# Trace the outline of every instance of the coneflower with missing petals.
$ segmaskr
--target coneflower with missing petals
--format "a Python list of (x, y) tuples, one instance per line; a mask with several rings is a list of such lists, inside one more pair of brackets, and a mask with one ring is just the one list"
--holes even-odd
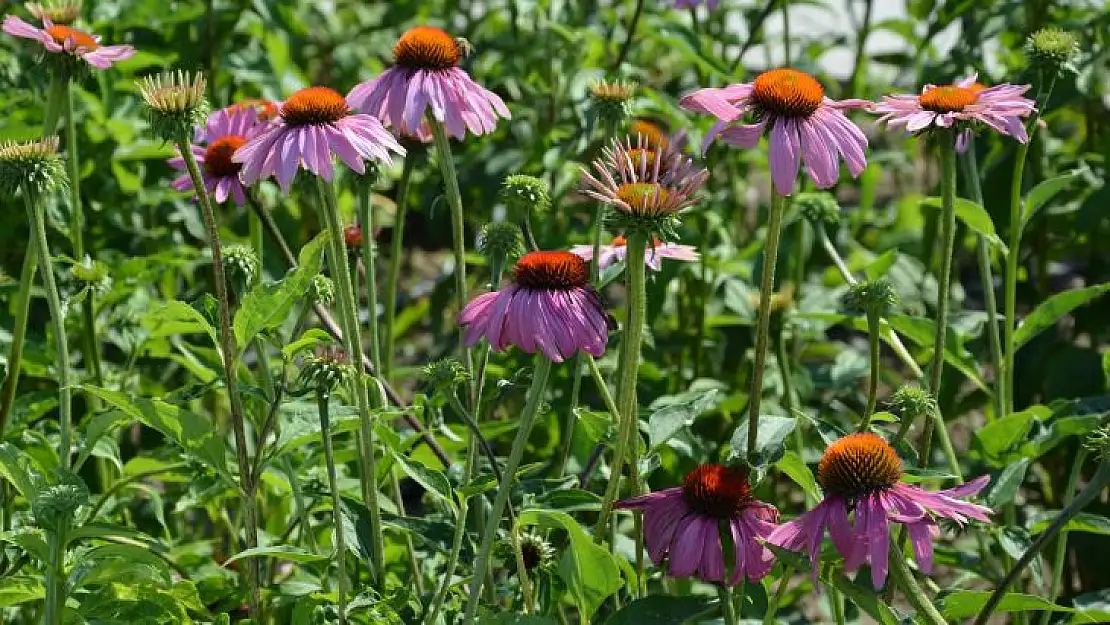
[(42, 139), (29, 141), (7, 141), (0, 143), (0, 187), (6, 194), (12, 194), (21, 189), (25, 193), (40, 196), (66, 184), (67, 178), (64, 164), (58, 153), (58, 137), (51, 136)]
[(374, 79), (356, 86), (348, 96), (353, 108), (377, 118), (400, 135), (414, 136), (423, 141), (429, 134), (420, 126), (428, 110), (438, 122), (444, 124), (449, 135), (460, 140), (469, 132), (477, 136), (494, 131), (498, 117), (508, 119), (511, 115), (501, 98), (475, 82), (459, 64), (470, 48), (438, 27), (417, 26), (404, 33), (393, 47), (395, 65)]
[(48, 20), (54, 24), (67, 26), (75, 22), (81, 15), (83, 4), (83, 0), (47, 0), (43, 2), (29, 2), (24, 5), (28, 12), (38, 20)]
[[(695, 262), (701, 257), (694, 246), (666, 242), (656, 237), (648, 245), (644, 259), (646, 266), (657, 272), (662, 270), (662, 259), (669, 259), (687, 262)], [(614, 238), (610, 244), (600, 246), (599, 267), (603, 270), (617, 263), (624, 261), (627, 253), (627, 238), (621, 235)], [(593, 245), (578, 245), (572, 247), (570, 251), (587, 261), (591, 261), (593, 257)]]
[(933, 560), (932, 540), (940, 534), (937, 518), (946, 518), (963, 525), (970, 519), (989, 521), (991, 509), (961, 500), (980, 492), (987, 484), (990, 478), (985, 475), (953, 489), (930, 492), (900, 481), (902, 474), (901, 461), (894, 449), (880, 436), (870, 433), (856, 433), (838, 439), (828, 446), (818, 466), (817, 480), (825, 492), (825, 499), (814, 508), (775, 530), (768, 538), (769, 543), (788, 549), (808, 551), (815, 580), (819, 571), (821, 542), (827, 529), (837, 550), (845, 559), (844, 570), (853, 574), (864, 562), (870, 562), (873, 586), (881, 589), (887, 577), (891, 522), (903, 525), (908, 532), (919, 567), (926, 573), (931, 572)]
[(195, 135), (195, 128), (204, 122), (209, 110), (206, 95), (207, 82), (203, 74), (193, 74), (177, 70), (143, 78), (137, 83), (141, 95), (148, 107), (150, 122), (154, 133), (167, 141), (178, 142), (185, 142)]
[[(718, 119), (704, 139), (703, 153), (718, 136), (727, 144), (746, 149), (754, 148), (765, 133), (769, 138), (769, 154), (771, 177), (779, 195), (790, 195), (794, 190), (799, 169), (804, 162), (806, 172), (819, 189), (834, 186), (839, 178), (839, 161), (843, 160), (854, 177), (865, 169), (867, 140), (862, 131), (843, 114), (845, 109), (870, 107), (872, 103), (862, 100), (836, 101), (825, 97), (822, 85), (808, 74), (788, 67), (764, 71), (751, 82), (698, 90), (682, 98), (679, 105), (689, 110), (711, 115)], [(752, 124), (742, 123), (750, 115)]]
[[(80, 60), (99, 69), (107, 69), (117, 62), (130, 58), (136, 52), (131, 45), (101, 45), (100, 37), (65, 24), (52, 22), (48, 9), (43, 9), (43, 5), (38, 5), (44, 12), (41, 16), (42, 24), (41, 28), (28, 23), (13, 14), (5, 16), (2, 28), (5, 33), (17, 37), (39, 41), (47, 53), (63, 55)], [(65, 10), (62, 17), (68, 17), (71, 11)]]
[[(214, 196), (216, 202), (223, 203), (230, 197), (240, 206), (246, 202), (245, 189), (239, 177), (242, 165), (232, 160), (234, 153), (265, 126), (260, 122), (257, 109), (249, 106), (245, 107), (233, 106), (211, 113), (204, 127), (197, 129), (195, 143), (190, 147), (202, 170), (202, 174), (207, 191)], [(191, 177), (186, 172), (172, 182), (173, 189), (187, 191), (194, 189)], [(186, 168), (183, 157), (177, 156), (167, 162), (175, 169), (183, 172)]]
[(334, 178), (333, 155), (337, 155), (351, 170), (361, 175), (367, 172), (366, 160), (392, 163), (392, 154), (404, 155), (405, 151), (379, 120), (371, 116), (352, 112), (349, 101), (332, 88), (315, 86), (299, 90), (279, 105), (278, 117), (235, 152), (232, 161), (243, 165), (241, 176), (244, 184), (251, 185), (262, 178), (275, 176), (282, 190), (288, 192), (298, 169), (304, 169), (328, 181)]
[(530, 354), (540, 350), (552, 362), (561, 362), (581, 350), (598, 357), (605, 352), (608, 334), (608, 320), (600, 299), (591, 286), (587, 266), (580, 257), (565, 251), (539, 251), (526, 254), (518, 260), (513, 269), (513, 283), (503, 289), (483, 294), (473, 299), (460, 313), (458, 320), (465, 329), (465, 342), (470, 347), (485, 336), (495, 351), (504, 351), (510, 346), (515, 346)]
[[(617, 508), (642, 510), (644, 515), (644, 538), (651, 560), (657, 567), (667, 560), (669, 576), (676, 577), (694, 576), (704, 581), (734, 586), (745, 579), (756, 583), (769, 572), (773, 564), (773, 555), (762, 543), (776, 527), (778, 512), (775, 507), (755, 499), (745, 469), (704, 463), (687, 474), (683, 485), (617, 502)], [(734, 557), (731, 576), (727, 578), (720, 532), (727, 527), (730, 534)]]

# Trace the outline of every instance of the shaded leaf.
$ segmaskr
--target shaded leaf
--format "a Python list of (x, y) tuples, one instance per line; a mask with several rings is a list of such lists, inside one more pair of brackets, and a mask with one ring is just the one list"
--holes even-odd
[(654, 449), (688, 426), (699, 416), (712, 406), (717, 394), (717, 389), (709, 389), (696, 394), (689, 394), (681, 402), (668, 405), (652, 413), (648, 420), (650, 448)]
[[(1110, 518), (1092, 513), (1080, 512), (1070, 519), (1064, 527), (1062, 531), (1075, 531), (1110, 536)], [(1042, 511), (1032, 516), (1027, 524), (1030, 534), (1036, 535), (1044, 531), (1048, 527), (1058, 514), (1058, 510)]]
[(1028, 192), (1023, 199), (1021, 222), (1023, 230), (1042, 207), (1057, 194), (1078, 181), (1084, 170), (1078, 169), (1045, 180), (1039, 183)]
[(694, 596), (673, 596), (653, 595), (632, 602), (608, 618), (603, 625), (677, 625), (688, 622), (689, 619), (718, 609), (717, 602)]
[[(793, 430), (797, 421), (791, 417), (783, 417), (768, 415), (763, 415), (759, 418), (756, 445), (756, 466), (764, 466), (778, 461), (784, 455), (784, 442), (786, 438)], [(730, 458), (740, 458), (748, 456), (748, 423), (746, 419), (735, 429), (730, 441)]]
[(256, 547), (242, 551), (229, 558), (223, 563), (225, 567), (231, 563), (244, 558), (261, 557), (268, 557), (302, 563), (320, 561), (328, 558), (328, 556), (307, 551), (298, 547), (283, 545), (273, 545), (275, 546)]
[(1015, 349), (1019, 349), (1038, 334), (1053, 325), (1063, 316), (1099, 297), (1110, 290), (1110, 284), (1102, 284), (1089, 287), (1071, 290), (1056, 294), (1041, 303), (1023, 320), (1014, 333)]
[[(992, 593), (988, 591), (972, 591), (957, 591), (940, 598), (937, 602), (938, 609), (949, 620), (960, 620), (975, 617), (986, 603)], [(1034, 611), (1044, 611), (1042, 610), (1073, 612), (1071, 608), (1057, 605), (1041, 597), (1026, 594), (1008, 593), (1002, 599), (995, 611), (999, 613)]]
[[(1007, 247), (997, 235), (996, 230), (990, 215), (983, 206), (964, 198), (957, 197), (954, 206), (956, 217), (964, 223), (967, 227), (981, 236), (1004, 253), (1008, 253)], [(942, 207), (942, 199), (938, 197), (928, 197), (921, 202), (922, 207), (940, 211)]]

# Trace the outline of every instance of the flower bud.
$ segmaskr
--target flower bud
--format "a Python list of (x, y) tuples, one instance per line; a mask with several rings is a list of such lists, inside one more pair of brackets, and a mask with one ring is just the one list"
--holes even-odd
[(230, 244), (223, 249), (223, 264), (227, 280), (234, 293), (240, 296), (249, 290), (255, 283), (261, 272), (261, 265), (260, 260), (254, 249), (249, 246), (240, 244)]
[(318, 303), (325, 306), (329, 306), (334, 302), (335, 296), (335, 284), (330, 278), (321, 274), (317, 274), (313, 279), (309, 289), (309, 298), (312, 303)]
[(39, 526), (53, 532), (62, 531), (71, 526), (79, 508), (87, 504), (90, 496), (87, 486), (75, 474), (62, 475), (61, 483), (42, 487), (34, 497), (31, 506), (35, 522)]
[(900, 302), (900, 298), (893, 284), (886, 277), (873, 281), (861, 282), (851, 285), (841, 300), (845, 310), (877, 317), (887, 316), (896, 309)]
[(1080, 51), (1078, 38), (1070, 32), (1052, 27), (1041, 29), (1033, 33), (1028, 39), (1025, 46), (1025, 52), (1031, 63), (1044, 70), (1059, 74), (1076, 72), (1074, 62)]
[(457, 387), (465, 383), (470, 379), (470, 375), (459, 361), (453, 358), (445, 358), (428, 364), (424, 367), (423, 376), (427, 384), (434, 392), (453, 393)]
[(514, 219), (520, 219), (532, 214), (546, 212), (551, 206), (549, 187), (546, 182), (536, 177), (525, 175), (509, 175), (503, 182), (499, 194), (499, 198), (505, 205)]
[(82, 261), (74, 264), (70, 271), (73, 278), (87, 288), (101, 295), (110, 290), (113, 283), (109, 267), (100, 261), (95, 261), (87, 254)]
[(1110, 423), (1093, 431), (1084, 439), (1083, 443), (1084, 447), (1097, 457), (1101, 461), (1105, 461), (1110, 460)]
[(27, 10), (31, 15), (40, 20), (47, 19), (55, 25), (69, 25), (75, 22), (81, 15), (83, 0), (47, 0), (43, 2), (31, 2), (24, 5)]
[(208, 105), (206, 97), (206, 80), (203, 74), (198, 73), (194, 75), (178, 70), (144, 78), (137, 83), (141, 95), (149, 109), (149, 119), (153, 132), (158, 136), (167, 141), (188, 143), (194, 132), (195, 127), (204, 123), (208, 113)]
[(609, 135), (623, 126), (631, 114), (631, 101), (635, 94), (637, 87), (636, 83), (621, 81), (612, 82), (600, 81), (589, 86), (590, 109), (595, 121), (605, 129)]
[(478, 250), (489, 259), (491, 264), (500, 263), (502, 267), (507, 263), (513, 261), (525, 252), (523, 238), (520, 229), (517, 225), (507, 222), (491, 222), (484, 226), (478, 239)]
[(797, 194), (792, 201), (803, 217), (815, 225), (824, 223), (834, 225), (839, 222), (840, 214), (840, 207), (834, 196), (826, 192), (805, 192)]
[(939, 411), (938, 403), (930, 392), (917, 386), (906, 385), (898, 388), (889, 398), (889, 405), (893, 410), (902, 415), (903, 420), (912, 421), (922, 417), (933, 418)]
[(302, 367), (300, 379), (306, 386), (314, 386), (317, 391), (326, 395), (331, 393), (341, 382), (351, 377), (354, 373), (354, 369), (350, 363), (349, 355), (342, 349), (330, 346), (318, 346), (313, 356), (307, 358)]
[(13, 195), (18, 188), (31, 195), (42, 195), (66, 184), (67, 178), (64, 164), (57, 153), (58, 141), (56, 137), (49, 137), (39, 140), (20, 142), (9, 141), (0, 143), (0, 191)]

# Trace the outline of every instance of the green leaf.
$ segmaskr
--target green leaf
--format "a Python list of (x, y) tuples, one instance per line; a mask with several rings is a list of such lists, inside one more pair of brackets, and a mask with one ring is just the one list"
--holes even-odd
[(521, 512), (518, 521), (518, 525), (562, 529), (567, 533), (570, 543), (564, 551), (558, 569), (559, 575), (566, 585), (580, 611), (588, 618), (594, 614), (604, 601), (622, 586), (619, 566), (607, 549), (595, 544), (592, 539), (571, 516), (563, 512), (538, 509), (531, 509)]
[(405, 473), (419, 484), (429, 493), (445, 502), (454, 509), (455, 505), (452, 488), (448, 479), (442, 472), (428, 467), (417, 461), (407, 458), (404, 454), (394, 453), (393, 456), (395, 460)]
[[(946, 338), (944, 358), (945, 362), (962, 373), (978, 387), (985, 392), (990, 393), (990, 389), (981, 376), (977, 362), (974, 356), (963, 347), (961, 337), (950, 327)], [(912, 317), (901, 315), (892, 315), (887, 321), (891, 328), (911, 341), (925, 348), (933, 350), (934, 346), (934, 333), (935, 325), (932, 320), (921, 317)]]
[[(1063, 531), (1073, 531), (1089, 533), (1100, 535), (1110, 535), (1110, 521), (1107, 517), (1091, 513), (1080, 512), (1065, 524)], [(1058, 510), (1043, 511), (1033, 515), (1028, 524), (1030, 534), (1035, 535), (1041, 533), (1048, 527), (1058, 514)]]
[(0, 533), (0, 542), (7, 542), (20, 548), (25, 552), (43, 562), (47, 562), (49, 555), (49, 547), (43, 537), (40, 530), (35, 530), (26, 528), (13, 532)]
[(204, 333), (208, 335), (212, 342), (213, 347), (219, 345), (216, 330), (200, 312), (185, 302), (177, 301), (170, 301), (153, 307), (143, 321), (143, 325), (148, 329), (151, 338), (172, 337), (187, 334)]
[(603, 625), (678, 625), (684, 623), (697, 616), (702, 615), (717, 609), (717, 602), (694, 596), (675, 596), (653, 595), (632, 602), (608, 618)]
[(299, 254), (299, 265), (278, 282), (270, 284), (258, 284), (244, 296), (241, 304), (236, 312), (233, 325), (236, 340), (240, 346), (248, 345), (255, 335), (261, 331), (276, 328), (283, 324), (296, 304), (304, 302), (313, 280), (320, 271), (323, 247), (328, 239), (327, 232), (322, 232), (306, 245)]
[(1003, 506), (1013, 502), (1017, 492), (1024, 480), (1028, 468), (1032, 460), (1028, 458), (1022, 458), (1007, 466), (999, 475), (985, 499), (986, 505), (993, 509), (999, 509)]
[(21, 450), (8, 443), (0, 443), (0, 475), (9, 481), (21, 495), (28, 499), (32, 499), (36, 491), (34, 477), (39, 472), (33, 459)]
[[(978, 614), (991, 595), (990, 591), (968, 591), (956, 591), (937, 600), (937, 607), (948, 621), (959, 620), (971, 618)], [(995, 611), (1001, 613), (1035, 611), (1056, 611), (1073, 612), (1073, 609), (1057, 605), (1041, 597), (1026, 594), (1008, 593), (1002, 599)]]
[(268, 557), (300, 563), (305, 563), (326, 560), (328, 556), (311, 552), (297, 547), (285, 545), (276, 545), (272, 546), (258, 547), (245, 550), (231, 557), (223, 563), (224, 567), (240, 559), (256, 557)]
[(5, 577), (3, 584), (0, 584), (0, 607), (10, 607), (33, 601), (37, 601), (43, 599), (45, 595), (45, 590), (41, 580), (32, 576)]
[[(784, 455), (784, 442), (786, 438), (793, 430), (796, 424), (796, 418), (765, 415), (759, 417), (756, 445), (756, 466), (764, 466), (778, 461)], [(748, 456), (748, 422), (745, 418), (735, 430), (730, 441), (730, 458), (742, 458)]]
[(1056, 294), (1039, 304), (1021, 323), (1016, 330), (1014, 336), (1015, 349), (1019, 349), (1038, 334), (1053, 325), (1063, 316), (1099, 297), (1110, 290), (1110, 283), (1075, 289)]
[(1013, 447), (1024, 441), (1033, 424), (1037, 417), (1037, 406), (1018, 413), (1014, 413), (992, 422), (975, 432), (975, 439), (985, 458), (997, 467), (1005, 463), (1004, 454)]
[[(980, 235), (1004, 253), (1008, 253), (1008, 249), (998, 236), (990, 215), (983, 206), (964, 198), (956, 198), (954, 209), (957, 217), (970, 229)], [(928, 197), (921, 202), (921, 207), (936, 210), (942, 209), (942, 199), (938, 197)]]
[(1078, 169), (1044, 180), (1031, 189), (1024, 197), (1021, 217), (1022, 231), (1039, 211), (1054, 196), (1078, 181), (1084, 170)]
[(131, 396), (119, 392), (88, 385), (81, 385), (83, 391), (117, 408), (129, 417), (160, 432), (188, 453), (233, 483), (235, 483), (227, 468), (224, 438), (207, 418), (174, 405), (157, 400)]
[(782, 458), (775, 463), (775, 467), (781, 471), (789, 477), (804, 490), (806, 494), (816, 501), (821, 499), (821, 495), (813, 473), (796, 451), (790, 450), (785, 453)]
[(556, 625), (556, 621), (551, 617), (531, 615), (515, 614), (499, 614), (481, 617), (477, 621), (479, 625)]
[(684, 428), (688, 426), (699, 416), (711, 407), (717, 394), (717, 389), (710, 389), (685, 397), (681, 402), (668, 405), (650, 414), (648, 427), (650, 444), (649, 448), (654, 449), (668, 440)]
[[(307, 444), (321, 442), (321, 429), (317, 403), (313, 401), (294, 401), (283, 404), (279, 409), (282, 428), (275, 447), (278, 453), (286, 453), (303, 449)], [(330, 428), (333, 436), (345, 432), (356, 430), (359, 424), (359, 416), (357, 408), (332, 401), (329, 405)]]

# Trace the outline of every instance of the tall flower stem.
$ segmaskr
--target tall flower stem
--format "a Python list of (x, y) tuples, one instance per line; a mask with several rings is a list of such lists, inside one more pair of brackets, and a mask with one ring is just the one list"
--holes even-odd
[(619, 69), (628, 56), (632, 46), (637, 28), (644, 9), (645, 0), (636, 0), (634, 11), (627, 30), (626, 37), (614, 62), (613, 69)]
[(1055, 517), (1049, 526), (1041, 533), (1036, 538), (994, 591), (975, 619), (975, 625), (986, 625), (994, 611), (1011, 586), (1019, 579), (1024, 571), (1047, 545), (1061, 533), (1069, 522), (1089, 504), (1100, 496), (1103, 490), (1110, 482), (1110, 459), (1103, 459), (1089, 484), (1067, 505)]
[(736, 608), (734, 602), (733, 592), (732, 588), (724, 584), (717, 584), (717, 591), (722, 613), (722, 618), (725, 625), (738, 625), (739, 620)]
[[(942, 244), (940, 273), (937, 278), (938, 283), (937, 305), (933, 346), (934, 350), (930, 370), (929, 389), (933, 395), (939, 399), (943, 374), (949, 311), (952, 269), (954, 257), (956, 229), (955, 203), (956, 197), (956, 157), (953, 133), (944, 133), (938, 143), (941, 166), (941, 238)], [(934, 429), (947, 429), (940, 411), (924, 421), (919, 450), (919, 457), (922, 467), (928, 467)], [(943, 437), (948, 438), (945, 430)]]
[[(1004, 360), (1001, 343), (991, 255), (989, 243), (983, 236), (979, 236), (977, 243), (977, 256), (981, 281), (984, 293), (984, 301), (988, 319), (988, 340), (996, 376), (994, 399), (995, 418), (1003, 417), (1005, 409), (1006, 386), (1007, 380), (1003, 372)], [(973, 137), (967, 149), (960, 159), (966, 184), (972, 201), (983, 206), (983, 198)]]
[(876, 407), (880, 368), (880, 315), (876, 312), (868, 311), (867, 316), (869, 352), (869, 385), (867, 406), (858, 428), (859, 432), (867, 432), (871, 419)]
[(394, 343), (394, 333), (396, 314), (398, 287), (404, 252), (403, 239), (408, 203), (408, 197), (412, 175), (416, 160), (411, 151), (405, 158), (397, 194), (392, 234), (392, 246), (384, 305), (383, 360), (380, 364), (381, 375), (387, 379), (392, 371), (395, 356)]
[[(788, 588), (790, 580), (794, 572), (794, 566), (785, 563), (779, 580), (778, 587), (768, 603), (763, 620), (763, 625), (774, 625), (778, 622), (775, 617)], [(831, 592), (833, 586), (829, 586)]]
[(1030, 147), (1036, 135), (1042, 110), (1050, 98), (1055, 82), (1054, 73), (1046, 85), (1038, 94), (1036, 100), (1038, 104), (1026, 125), (1029, 140), (1019, 145), (1015, 154), (1014, 169), (1011, 177), (1010, 196), (1008, 252), (1004, 288), (1005, 304), (1004, 317), (1005, 321), (1004, 354), (1005, 362), (1003, 367), (1006, 395), (1003, 405), (1005, 415), (1011, 413), (1015, 410), (1014, 386), (1015, 360), (1016, 346), (1014, 340), (1017, 321), (1017, 305), (1016, 296), (1020, 251), (1023, 227), (1021, 212), (1024, 167)]
[[(1, 438), (13, 405), (21, 370), (22, 353), (25, 341), (28, 322), (32, 287), (37, 269), (38, 252), (35, 248), (35, 237), (33, 231), (29, 237), (21, 271), (19, 289), (15, 297), (16, 307), (12, 332), (12, 340), (7, 359), (8, 369), (0, 395), (0, 436)], [(55, 76), (51, 81), (44, 111), (43, 136), (49, 136), (54, 134), (64, 101), (67, 96), (68, 79)]]
[[(177, 138), (177, 148), (183, 158), (200, 204), (212, 254), (213, 277), (219, 308), (220, 350), (231, 411), (231, 420), (236, 449), (236, 454), (241, 483), (243, 512), (242, 517), (247, 549), (258, 546), (257, 512), (253, 495), (254, 491), (252, 470), (245, 427), (245, 415), (238, 389), (236, 365), (238, 354), (235, 338), (231, 328), (231, 314), (218, 225), (209, 195), (191, 148), (190, 137), (184, 135)], [(250, 594), (250, 612), (253, 619), (260, 619), (262, 609), (258, 558), (249, 558), (247, 566), (247, 575)]]
[[(364, 359), (361, 330), (357, 317), (357, 302), (351, 287), (351, 272), (347, 258), (343, 232), (334, 191), (331, 185), (317, 176), (316, 181), (321, 201), (320, 210), (322, 220), (326, 227), (329, 239), (328, 258), (337, 285), (341, 327), (345, 348), (354, 363), (362, 363)], [(373, 572), (379, 584), (384, 584), (384, 543), (377, 483), (376, 460), (374, 454), (374, 425), (366, 377), (360, 369), (352, 379), (360, 422), (359, 451), (362, 476), (361, 483), (363, 498), (370, 514), (371, 530), (371, 557)]]
[(347, 557), (344, 524), (342, 520), (342, 497), (338, 485), (329, 415), (329, 394), (319, 387), (316, 394), (329, 490), (332, 496), (332, 512), (334, 529), (338, 583), (338, 599), (337, 604), (339, 625), (345, 625), (347, 621), (346, 614), (347, 598), (350, 591), (350, 582), (347, 575), (346, 563)]
[(500, 521), (512, 492), (512, 483), (520, 464), (530, 434), (536, 421), (543, 399), (552, 365), (551, 361), (541, 354), (536, 356), (532, 379), (518, 427), (517, 433), (503, 472), (504, 478), (487, 519), (470, 586), (470, 593), (464, 623), (470, 624), (475, 622), (482, 590), (488, 570), (491, 551), (496, 538)]
[(44, 625), (62, 625), (63, 621), (66, 596), (67, 577), (64, 570), (68, 524), (63, 521), (58, 528), (49, 533), (48, 559), (45, 577), (46, 595), (44, 600), (45, 606)]
[[(429, 113), (427, 119), (433, 131), (438, 160), (443, 178), (451, 216), (452, 237), (455, 267), (456, 293), (459, 311), (466, 307), (467, 297), (465, 222), (460, 189), (449, 137), (443, 124), (437, 120)], [(463, 361), (467, 371), (473, 370), (470, 351), (466, 349), (463, 339), (463, 328), (459, 327), (459, 348), (464, 356)], [(472, 391), (471, 398), (475, 397)]]
[(643, 259), (645, 255), (648, 235), (636, 229), (627, 236), (626, 265), (626, 279), (628, 294), (628, 308), (620, 352), (621, 367), (616, 398), (618, 409), (621, 415), (618, 439), (612, 463), (609, 483), (605, 493), (594, 537), (604, 536), (616, 501), (619, 495), (621, 475), (625, 464), (629, 465), (630, 483), (634, 495), (638, 493), (639, 487), (636, 444), (638, 435), (637, 396), (636, 387), (646, 311), (646, 268)]
[(300, 484), (298, 476), (294, 469), (289, 455), (285, 454), (281, 456), (282, 468), (289, 481), (293, 497), (294, 511), (300, 521), (301, 527), (300, 536), (312, 552), (316, 552), (317, 548), (315, 538), (309, 520), (308, 508)]
[(748, 433), (747, 446), (749, 463), (754, 464), (757, 454), (757, 440), (764, 372), (770, 337), (771, 302), (781, 233), (782, 220), (787, 199), (772, 188), (771, 204), (765, 240), (757, 324), (755, 360), (752, 376), (748, 410)]
[(381, 361), (380, 338), (377, 311), (378, 307), (376, 260), (377, 253), (375, 235), (376, 226), (374, 222), (373, 208), (371, 202), (371, 188), (372, 184), (370, 180), (361, 180), (358, 184), (358, 207), (360, 224), (363, 232), (362, 243), (363, 262), (366, 274), (366, 284), (368, 316), (368, 326), (370, 351), (369, 355), (376, 368), (381, 369)]
[[(87, 253), (84, 243), (84, 232), (85, 222), (80, 190), (80, 174), (76, 120), (73, 103), (73, 84), (66, 81), (67, 88), (64, 103), (64, 112), (66, 120), (66, 147), (72, 224), (70, 225), (74, 257), (77, 262), (83, 262)], [(91, 289), (86, 292), (82, 305), (82, 320), (81, 329), (86, 362), (86, 369), (98, 386), (103, 386), (103, 381), (99, 350), (99, 343), (96, 337), (95, 320), (95, 297)]]
[[(1055, 546), (1051, 575), (1052, 575), (1048, 600), (1054, 604), (1062, 591), (1064, 566), (1067, 553), (1067, 530), (1062, 530)], [(1079, 479), (1088, 454), (1086, 447), (1080, 445), (1073, 461), (1066, 484), (1063, 502), (1065, 507), (1071, 504), (1074, 498)], [(1039, 619), (1039, 625), (1048, 625), (1053, 612), (1043, 611)]]
[[(469, 498), (461, 497), (458, 506), (458, 510), (452, 542), (444, 575), (441, 579), (429, 607), (425, 612), (426, 616), (424, 620), (424, 625), (435, 625), (444, 602), (454, 574), (460, 556), (463, 540), (466, 534), (468, 507)], [(476, 454), (468, 454), (465, 463), (465, 475), (468, 481), (473, 478), (476, 464)]]
[(891, 541), (889, 554), (890, 570), (893, 578), (902, 588), (907, 599), (917, 612), (918, 617), (922, 619), (929, 625), (948, 625), (946, 621), (934, 604), (917, 582), (907, 564), (901, 546), (901, 541)]
[(525, 561), (520, 539), (520, 533), (518, 525), (514, 522), (510, 530), (510, 537), (515, 558), (517, 575), (521, 589), (522, 599), (522, 606), (524, 614), (528, 615), (532, 613), (533, 607), (532, 585)]

